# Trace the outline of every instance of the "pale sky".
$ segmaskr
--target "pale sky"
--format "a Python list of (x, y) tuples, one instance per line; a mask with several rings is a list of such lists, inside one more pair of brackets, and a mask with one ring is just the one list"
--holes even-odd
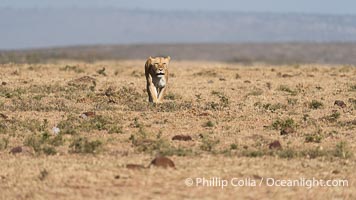
[(43, 8), (84, 7), (112, 7), (126, 9), (137, 9), (160, 10), (190, 10), (213, 11), (242, 11), (247, 12), (251, 11), (258, 12), (287, 13), (302, 13), (325, 14), (356, 14), (356, 0), (178, 0), (180, 1), (174, 0), (0, 0), (0, 7), (11, 8)]
[[(17, 49), (79, 45), (106, 44), (166, 43), (201, 43), (224, 42), (232, 43), (245, 42), (278, 42), (301, 41), (325, 42), (340, 41), (356, 41), (356, 0), (0, 0), (0, 49)], [(166, 10), (185, 11), (191, 11), (182, 16), (182, 12), (158, 12)], [(169, 24), (169, 28), (162, 29), (158, 24)], [(199, 12), (194, 11), (221, 11), (219, 13)], [(224, 10), (237, 13), (224, 14)], [(139, 10), (147, 10), (147, 12), (139, 12)]]

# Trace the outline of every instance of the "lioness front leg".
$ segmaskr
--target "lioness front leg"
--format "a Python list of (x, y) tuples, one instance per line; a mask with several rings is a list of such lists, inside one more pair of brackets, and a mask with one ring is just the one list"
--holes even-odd
[(158, 101), (157, 95), (157, 91), (153, 84), (149, 84), (147, 87), (147, 91), (149, 96), (149, 102), (157, 103)]
[(166, 88), (167, 87), (162, 87), (164, 88), (161, 88), (159, 93), (158, 96), (158, 103), (162, 103)]

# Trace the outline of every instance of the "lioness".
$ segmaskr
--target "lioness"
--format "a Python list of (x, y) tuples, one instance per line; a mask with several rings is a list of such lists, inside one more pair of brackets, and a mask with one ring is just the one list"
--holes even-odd
[(157, 103), (161, 103), (165, 92), (168, 80), (168, 68), (167, 68), (170, 61), (170, 57), (169, 56), (167, 57), (149, 57), (146, 62), (145, 67), (145, 72), (147, 83), (147, 90), (149, 98), (149, 102)]

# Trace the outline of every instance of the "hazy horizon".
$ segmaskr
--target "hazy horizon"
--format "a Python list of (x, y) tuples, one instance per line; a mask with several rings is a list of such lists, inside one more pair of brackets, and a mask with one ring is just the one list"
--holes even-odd
[(19, 1), (15, 0), (0, 0), (0, 26), (2, 30), (0, 34), (0, 50), (24, 49), (84, 45), (95, 45), (157, 43), (226, 43), (271, 42), (356, 42), (356, 1), (345, 0), (337, 2), (329, 0), (300, 1), (272, 0), (265, 2), (254, 0), (247, 2), (240, 0), (222, 0), (218, 2), (210, 0), (196, 0), (191, 2), (187, 0), (167, 2), (166, 0), (154, 0), (150, 1), (140, 0), (133, 1), (125, 0), (110, 0), (104, 1), (92, 0), (60, 1), (38, 0)]
[(74, 1), (70, 0), (55, 1), (47, 0), (30, 0), (26, 1), (12, 0), (1, 0), (0, 8), (69, 8), (73, 7), (82, 8), (110, 8), (133, 9), (156, 10), (174, 10), (197, 11), (230, 11), (251, 12), (284, 13), (294, 13), (317, 14), (331, 14), (343, 15), (345, 14), (356, 15), (356, 1), (348, 0), (335, 1), (333, 0), (301, 0), (297, 1), (289, 0), (271, 0), (267, 1), (253, 0), (248, 1), (240, 0), (222, 0), (218, 1), (212, 0), (197, 0), (193, 1), (187, 0), (176, 1), (158, 0), (153, 0), (149, 1), (143, 0), (137, 0), (133, 1), (125, 0), (108, 0), (104, 1), (94, 0), (78, 0)]

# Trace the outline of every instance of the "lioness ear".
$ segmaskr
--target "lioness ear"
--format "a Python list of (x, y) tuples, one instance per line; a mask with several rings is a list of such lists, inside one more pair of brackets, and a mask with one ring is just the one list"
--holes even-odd
[(151, 61), (153, 59), (150, 55), (148, 59), (149, 60)]
[(169, 56), (167, 56), (166, 59), (168, 59), (170, 62), (171, 57)]

